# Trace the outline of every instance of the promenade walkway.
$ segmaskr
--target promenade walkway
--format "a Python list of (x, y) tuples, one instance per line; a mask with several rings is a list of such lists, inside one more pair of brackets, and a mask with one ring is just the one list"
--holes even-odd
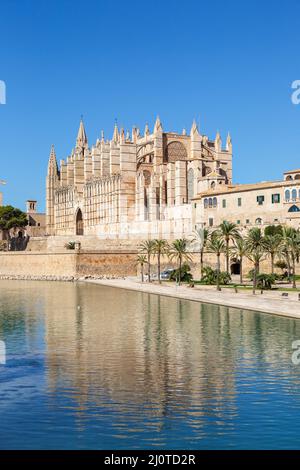
[(281, 291), (265, 291), (261, 295), (259, 290), (254, 296), (251, 291), (240, 290), (237, 294), (233, 289), (224, 288), (219, 293), (214, 286), (196, 286), (192, 288), (185, 286), (177, 286), (173, 284), (164, 283), (160, 285), (157, 283), (142, 283), (136, 278), (127, 278), (125, 279), (101, 280), (88, 279), (83, 282), (93, 283), (106, 286), (131, 290), (183, 299), (200, 302), (217, 304), (240, 309), (245, 309), (279, 315), (287, 317), (300, 318), (300, 302), (298, 299), (298, 292), (289, 292), (288, 297), (283, 297)]

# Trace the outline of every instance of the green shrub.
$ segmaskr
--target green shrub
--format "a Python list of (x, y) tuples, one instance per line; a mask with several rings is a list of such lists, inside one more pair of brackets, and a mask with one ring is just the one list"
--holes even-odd
[[(231, 277), (229, 273), (225, 272), (220, 272), (219, 277), (220, 284), (224, 285), (228, 285), (230, 282), (231, 281)], [(216, 276), (217, 278), (217, 273)]]
[(171, 275), (170, 278), (170, 280), (179, 282), (179, 276), (180, 276), (180, 281), (183, 282), (190, 282), (193, 278), (193, 277), (190, 271), (192, 271), (191, 270), (190, 266), (186, 263), (183, 263), (181, 269), (181, 277), (179, 271), (179, 269), (174, 270)]
[(262, 273), (257, 275), (257, 288), (259, 289), (268, 290), (272, 289), (272, 285), (274, 284), (276, 280), (276, 276), (272, 274), (266, 274)]
[[(202, 284), (209, 285), (216, 285), (217, 283), (217, 270), (214, 270), (210, 267), (206, 267), (204, 268), (203, 269), (203, 275), (201, 281)], [(229, 284), (231, 280), (231, 276), (226, 272), (220, 272), (219, 275), (219, 280), (220, 284), (225, 285)]]
[(203, 273), (201, 281), (201, 283), (208, 285), (214, 285), (216, 280), (215, 271), (210, 267), (204, 267), (203, 269)]

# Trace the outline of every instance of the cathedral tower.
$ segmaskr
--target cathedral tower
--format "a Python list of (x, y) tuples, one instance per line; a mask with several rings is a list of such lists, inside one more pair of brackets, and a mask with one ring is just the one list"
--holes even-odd
[(55, 191), (58, 185), (59, 179), (59, 175), (56, 157), (54, 146), (52, 145), (49, 159), (48, 164), (48, 170), (46, 180), (46, 233), (49, 235), (53, 235), (55, 232)]

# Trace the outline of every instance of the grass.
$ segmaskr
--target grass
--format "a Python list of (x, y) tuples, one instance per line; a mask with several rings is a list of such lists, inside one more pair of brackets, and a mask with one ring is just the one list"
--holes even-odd
[[(237, 289), (240, 291), (249, 291), (253, 289), (253, 288), (252, 284), (242, 284), (244, 285), (236, 284), (228, 284), (226, 285), (221, 285), (219, 286), (223, 289)], [(271, 291), (288, 292), (300, 292), (300, 288), (299, 287), (295, 289), (292, 287), (278, 287), (275, 285), (268, 291), (273, 292)], [(198, 280), (194, 280), (196, 281), (193, 281), (195, 285), (201, 285), (205, 286), (216, 287), (216, 285), (212, 285), (201, 283), (202, 282)], [(256, 288), (257, 291), (261, 290), (258, 288)], [(266, 291), (268, 290), (263, 290)]]

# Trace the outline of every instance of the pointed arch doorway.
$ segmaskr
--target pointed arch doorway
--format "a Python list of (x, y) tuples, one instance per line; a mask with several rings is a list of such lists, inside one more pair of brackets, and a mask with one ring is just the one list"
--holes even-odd
[(78, 209), (77, 213), (76, 214), (76, 235), (84, 235), (84, 228), (83, 217), (81, 209)]

